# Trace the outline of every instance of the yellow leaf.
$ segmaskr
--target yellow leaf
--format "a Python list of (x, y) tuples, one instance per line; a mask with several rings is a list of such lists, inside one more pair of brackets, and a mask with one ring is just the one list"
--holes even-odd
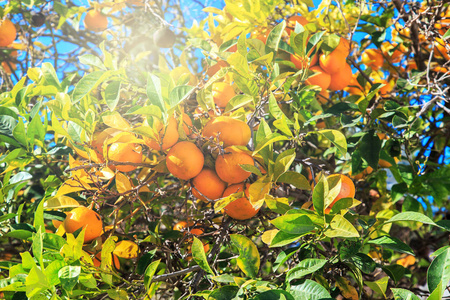
[(131, 190), (133, 187), (127, 176), (120, 172), (116, 174), (116, 187), (118, 192), (121, 193), (125, 193)]
[(272, 186), (272, 181), (268, 180), (266, 176), (263, 176), (255, 182), (249, 186), (249, 199), (250, 203), (256, 207), (260, 207), (263, 203), (266, 195), (269, 193)]
[(262, 240), (265, 244), (270, 245), (272, 241), (275, 236), (279, 231), (280, 230), (275, 229), (271, 230), (265, 231), (261, 237)]
[(76, 192), (87, 190), (94, 190), (95, 188), (90, 187), (90, 186), (82, 181), (78, 181), (71, 179), (65, 181), (63, 185), (59, 188), (57, 193), (55, 197), (59, 197), (66, 194)]
[(113, 253), (119, 257), (129, 259), (135, 258), (137, 257), (139, 252), (139, 248), (137, 244), (131, 241), (124, 240), (117, 243)]
[(53, 197), (48, 199), (44, 204), (44, 209), (58, 209), (62, 208), (77, 207), (81, 205), (74, 199), (70, 197), (66, 196), (60, 196), (58, 197)]
[(107, 126), (124, 131), (132, 130), (131, 129), (131, 127), (127, 121), (117, 112), (113, 112), (112, 114), (106, 115), (102, 117), (103, 121)]
[(357, 300), (359, 299), (358, 294), (358, 293), (355, 287), (353, 287), (348, 279), (341, 277), (336, 277), (336, 286), (340, 289), (342, 296), (346, 299)]

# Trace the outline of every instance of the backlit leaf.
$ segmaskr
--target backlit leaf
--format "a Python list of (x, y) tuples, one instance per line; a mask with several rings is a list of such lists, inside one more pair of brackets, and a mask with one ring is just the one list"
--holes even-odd
[(244, 236), (236, 234), (230, 235), (231, 241), (234, 246), (238, 248), (239, 253), (239, 257), (237, 259), (237, 264), (240, 269), (249, 277), (253, 278), (257, 277), (260, 265), (260, 255), (256, 246), (250, 239)]

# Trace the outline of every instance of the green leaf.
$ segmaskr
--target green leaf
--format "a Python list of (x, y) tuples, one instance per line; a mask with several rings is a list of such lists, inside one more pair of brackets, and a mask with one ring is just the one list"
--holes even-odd
[(42, 71), (43, 77), (45, 81), (44, 85), (50, 85), (56, 87), (59, 91), (61, 88), (60, 83), (57, 76), (56, 72), (52, 64), (47, 62), (46, 62), (42, 64)]
[(239, 290), (239, 287), (235, 286), (227, 285), (215, 290), (209, 295), (207, 299), (210, 300), (234, 300)]
[(249, 78), (249, 67), (246, 58), (239, 53), (235, 52), (228, 57), (227, 62), (237, 71), (239, 75), (243, 76), (245, 78)]
[(253, 101), (253, 97), (248, 95), (243, 94), (239, 94), (235, 96), (228, 102), (224, 113), (227, 113), (236, 109), (247, 105), (252, 103)]
[(438, 287), (439, 283), (444, 283), (441, 288), (445, 289), (450, 279), (450, 249), (447, 250), (439, 254), (431, 263), (428, 269), (427, 274), (427, 280), (429, 291), (432, 292)]
[(190, 97), (192, 93), (191, 93), (194, 89), (194, 87), (190, 86), (177, 86), (170, 92), (169, 99), (168, 103), (170, 108), (176, 107), (179, 104)]
[(266, 46), (275, 50), (276, 51), (278, 51), (278, 46), (282, 36), (284, 32), (284, 30), (286, 26), (286, 22), (284, 21), (283, 21), (277, 25), (273, 28), (269, 34), (266, 42)]
[(347, 152), (347, 142), (345, 137), (340, 131), (334, 130), (323, 130), (316, 132), (322, 135), (333, 143), (344, 156)]
[(420, 298), (410, 291), (405, 289), (397, 288), (391, 288), (394, 298), (394, 300), (420, 300)]
[(297, 285), (291, 286), (289, 292), (293, 296), (295, 300), (318, 300), (324, 298), (331, 298), (329, 293), (325, 287), (314, 281), (306, 279), (301, 284)]
[(100, 68), (98, 69), (106, 70), (106, 68), (101, 59), (97, 56), (90, 54), (86, 54), (79, 57), (79, 59), (81, 64), (84, 64), (96, 67)]
[(149, 73), (147, 79), (147, 85), (146, 92), (150, 103), (157, 106), (161, 109), (161, 111), (165, 113), (166, 109), (164, 101), (162, 95), (160, 78), (155, 75), (151, 73)]
[(374, 282), (364, 281), (364, 285), (365, 284), (374, 291), (386, 297), (385, 293), (386, 293), (389, 277), (384, 277)]
[(264, 200), (268, 207), (273, 211), (279, 214), (284, 214), (289, 210), (290, 210), (289, 200), (286, 198), (277, 198), (270, 195), (266, 195)]
[(105, 71), (95, 71), (93, 72), (88, 74), (84, 76), (83, 77), (76, 85), (73, 91), (72, 98), (72, 104), (79, 102), (79, 101), (93, 90), (97, 85), (102, 77), (105, 73)]
[(253, 155), (257, 154), (260, 151), (267, 146), (279, 141), (283, 141), (288, 140), (288, 138), (278, 133), (272, 133), (264, 138), (263, 140), (259, 142), (254, 152), (253, 151)]
[(46, 230), (42, 228), (43, 229), (39, 229), (34, 235), (32, 243), (32, 248), (33, 256), (37, 259), (39, 263), (42, 268), (44, 267), (42, 254), (43, 250), (43, 236), (42, 231)]
[(382, 269), (394, 282), (396, 284), (404, 277), (405, 273), (407, 270), (406, 268), (398, 264), (394, 264), (392, 265), (387, 265), (382, 267)]
[(28, 148), (28, 141), (25, 127), (23, 119), (19, 119), (18, 123), (17, 124), (14, 128), (12, 134), (13, 132), (13, 137), (19, 142), (26, 148)]
[(106, 103), (111, 111), (113, 111), (116, 107), (119, 101), (120, 97), (121, 82), (119, 81), (114, 81), (110, 83), (109, 83), (107, 87), (105, 89), (105, 99)]
[(329, 192), (328, 187), (328, 183), (325, 177), (326, 176), (321, 176), (318, 183), (315, 186), (313, 190), (312, 200), (314, 208), (319, 214), (319, 215), (323, 215), (324, 214), (325, 204), (325, 199)]
[(36, 266), (33, 266), (30, 271), (27, 277), (25, 282), (26, 284), (26, 296), (29, 298), (33, 297), (50, 288), (47, 279), (45, 275), (41, 270), (41, 269)]
[(60, 283), (60, 279), (58, 274), (60, 269), (67, 265), (66, 264), (63, 260), (56, 260), (52, 262), (45, 268), (44, 272), (49, 282), (49, 285), (56, 285)]
[(203, 244), (198, 238), (194, 237), (193, 239), (192, 248), (192, 254), (193, 258), (202, 269), (207, 272), (214, 275), (214, 273), (210, 267), (208, 263), (206, 255), (204, 249)]
[(438, 285), (430, 295), (427, 299), (428, 300), (442, 300), (442, 297), (447, 284), (443, 285), (441, 281)]
[(287, 261), (289, 260), (289, 258), (293, 256), (299, 249), (299, 247), (292, 247), (280, 252), (277, 257), (273, 265), (273, 268), (274, 272)]
[(375, 269), (376, 268), (376, 264), (371, 257), (363, 253), (356, 253), (356, 254), (350, 257), (350, 261), (363, 272), (367, 274), (368, 274), (372, 273)]
[(284, 290), (270, 290), (266, 291), (256, 295), (256, 296), (250, 299), (254, 300), (295, 300), (295, 299), (291, 294)]
[(72, 290), (78, 282), (81, 271), (81, 267), (79, 266), (64, 266), (64, 267), (60, 269), (58, 273), (58, 277), (60, 278), (61, 284), (64, 290), (68, 291), (72, 291)]
[(7, 213), (9, 214), (1, 215), (0, 218), (0, 223), (13, 218), (18, 215), (14, 213)]
[(309, 217), (305, 215), (295, 214), (289, 214), (278, 217), (270, 222), (276, 227), (280, 230), (290, 234), (302, 235), (315, 229), (314, 225)]
[(435, 222), (425, 215), (421, 213), (415, 212), (403, 212), (394, 216), (385, 222), (385, 224), (388, 223), (396, 222), (401, 221), (409, 221), (420, 222), (424, 224), (434, 225), (437, 226)]
[(345, 237), (349, 238), (354, 237), (360, 237), (359, 233), (358, 232), (354, 226), (346, 219), (341, 215), (336, 215), (332, 220), (330, 223), (330, 226), (332, 230), (329, 230), (325, 231), (325, 235), (329, 237), (341, 237), (345, 238)]
[(296, 241), (303, 236), (305, 235), (303, 234), (290, 234), (283, 231), (279, 231), (274, 237), (271, 242), (270, 247), (270, 248), (277, 247), (281, 247), (292, 243)]
[(44, 205), (45, 201), (44, 199), (39, 202), (39, 205), (38, 205), (34, 215), (33, 226), (35, 227), (36, 231), (42, 230), (42, 232), (45, 232), (44, 213)]
[(38, 146), (43, 147), (43, 143), (45, 138), (46, 130), (43, 125), (41, 120), (41, 116), (37, 113), (35, 116), (28, 125), (27, 132), (27, 138), (29, 143), (33, 145), (37, 144)]
[(293, 163), (296, 156), (295, 149), (289, 149), (279, 154), (275, 162), (274, 171), (274, 181), (278, 181), (278, 178), (289, 169), (292, 163)]
[(303, 260), (292, 269), (288, 271), (286, 277), (286, 281), (289, 282), (296, 279), (300, 279), (305, 276), (309, 274), (311, 274), (319, 270), (327, 263), (327, 259), (317, 259), (309, 258)]
[(361, 139), (359, 143), (359, 148), (362, 158), (366, 160), (369, 165), (375, 170), (378, 168), (378, 164), (380, 156), (381, 146), (381, 142), (379, 138), (374, 131), (370, 131), (364, 135)]
[(230, 235), (231, 241), (234, 246), (238, 248), (239, 253), (239, 257), (237, 259), (237, 265), (247, 276), (252, 278), (256, 278), (258, 274), (260, 265), (260, 255), (256, 246), (250, 239), (244, 236), (237, 234)]
[(397, 238), (388, 236), (383, 236), (376, 239), (368, 241), (367, 243), (370, 244), (379, 245), (386, 248), (396, 251), (408, 254), (415, 255), (415, 254), (411, 248), (406, 244)]
[(308, 181), (305, 176), (299, 173), (292, 171), (288, 171), (280, 175), (277, 181), (281, 183), (285, 183), (290, 184), (297, 188), (298, 189), (308, 190), (312, 189)]
[(144, 276), (144, 284), (147, 290), (148, 291), (154, 275), (156, 272), (160, 262), (160, 260), (158, 260), (153, 262), (146, 268), (146, 270)]
[(66, 240), (60, 236), (56, 234), (46, 232), (43, 236), (43, 247), (46, 249), (51, 249), (59, 251), (66, 243)]

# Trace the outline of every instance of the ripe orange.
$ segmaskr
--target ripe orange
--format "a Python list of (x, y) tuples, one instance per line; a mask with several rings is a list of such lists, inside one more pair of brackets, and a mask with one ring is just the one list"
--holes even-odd
[(304, 26), (309, 23), (307, 19), (305, 17), (297, 15), (295, 15), (290, 17), (289, 17), (286, 22), (286, 26), (285, 30), (288, 35), (290, 36), (292, 31), (296, 30), (295, 29), (296, 23), (298, 23)]
[(329, 213), (330, 212), (333, 205), (339, 200), (345, 198), (353, 198), (355, 195), (355, 187), (353, 181), (348, 177), (344, 175), (340, 174), (334, 174), (327, 177), (327, 180), (334, 178), (340, 177), (341, 183), (341, 188), (339, 193), (329, 206), (326, 208), (325, 213)]
[(341, 90), (348, 86), (350, 84), (352, 77), (352, 71), (351, 66), (347, 63), (345, 63), (343, 68), (339, 71), (330, 75), (331, 76), (331, 80), (330, 84), (329, 89), (335, 91)]
[(308, 67), (308, 60), (303, 58), (298, 55), (296, 55), (290, 54), (290, 61), (294, 64), (297, 69), (303, 69), (307, 67)]
[(381, 50), (372, 48), (368, 49), (366, 49), (362, 54), (361, 59), (362, 57), (362, 63), (363, 63), (368, 67), (372, 68), (372, 70), (377, 70), (382, 67), (384, 60)]
[(320, 87), (322, 91), (326, 90), (329, 86), (331, 81), (331, 76), (327, 73), (319, 66), (314, 66), (310, 68), (310, 70), (316, 72), (304, 82), (307, 84), (310, 85), (316, 85)]
[[(196, 198), (205, 201), (207, 198), (211, 200), (215, 200), (221, 197), (226, 187), (226, 183), (221, 180), (215, 171), (208, 168), (204, 168), (192, 181), (193, 189), (192, 187), (192, 192)], [(204, 196), (200, 195), (203, 194)]]
[(193, 143), (186, 141), (182, 141), (174, 145), (169, 151), (166, 158), (166, 164), (168, 169), (172, 175), (178, 178), (183, 180), (187, 180), (196, 177), (200, 173), (203, 168), (204, 160), (204, 156), (200, 149)]
[(5, 73), (9, 75), (13, 73), (17, 68), (16, 64), (13, 62), (9, 60), (10, 61), (3, 61), (1, 64), (2, 68), (3, 68)]
[(321, 67), (325, 72), (329, 74), (333, 74), (338, 72), (343, 68), (345, 67), (346, 62), (346, 58), (347, 56), (345, 52), (335, 50), (328, 54), (322, 54), (319, 59), (319, 63)]
[(393, 89), (393, 88), (389, 82), (385, 80), (378, 80), (374, 82), (377, 83), (386, 84), (381, 88), (380, 88), (379, 92), (381, 96), (387, 96)]
[(255, 209), (248, 199), (249, 195), (249, 189), (250, 185), (245, 186), (244, 182), (243, 183), (235, 184), (229, 186), (223, 193), (223, 197), (226, 197), (230, 195), (235, 193), (244, 191), (245, 197), (241, 197), (230, 203), (223, 209), (231, 218), (239, 220), (244, 220), (249, 219), (255, 216), (259, 212), (260, 208)]
[(219, 136), (219, 141), (223, 141), (224, 147), (235, 145), (239, 145), (243, 146), (247, 145), (251, 137), (251, 131), (249, 127), (245, 122), (226, 116), (219, 116), (209, 121), (205, 126), (202, 133), (204, 137), (208, 138), (215, 137)]
[(173, 116), (169, 118), (167, 126), (165, 125), (158, 119), (154, 117), (153, 129), (157, 136), (157, 140), (143, 136), (143, 138), (145, 143), (150, 149), (159, 150), (157, 151), (166, 150), (171, 147), (177, 142), (179, 138), (177, 121)]
[(76, 231), (81, 228), (85, 228), (85, 232), (84, 241), (85, 243), (89, 242), (98, 237), (102, 234), (103, 224), (100, 215), (87, 207), (77, 207), (68, 213), (66, 218), (63, 223), (64, 228), (67, 233), (72, 233)]
[(228, 147), (224, 149), (224, 154), (217, 157), (215, 164), (215, 169), (218, 176), (224, 181), (228, 183), (239, 183), (243, 181), (249, 177), (252, 173), (246, 171), (239, 166), (242, 164), (249, 164), (253, 166), (254, 162), (252, 157), (241, 150), (234, 147)]
[(11, 44), (16, 38), (17, 31), (14, 24), (8, 19), (2, 19), (4, 20), (0, 20), (0, 47), (5, 47)]
[(189, 136), (192, 134), (192, 130), (193, 124), (191, 118), (186, 113), (182, 113), (182, 119), (181, 117), (183, 124), (182, 122), (183, 129), (186, 135)]
[(191, 221), (188, 222), (184, 221), (180, 221), (173, 226), (173, 230), (179, 231), (183, 231), (188, 227), (190, 227), (194, 225), (195, 224)]
[(342, 37), (341, 37), (338, 45), (335, 49), (335, 51), (339, 51), (345, 54), (346, 58), (350, 53), (350, 42), (346, 39)]
[(58, 227), (63, 224), (63, 221), (56, 220), (52, 220), (52, 224), (56, 229), (60, 228)]
[[(120, 268), (120, 263), (119, 259), (116, 254), (111, 253), (112, 257), (112, 265), (114, 266), (116, 270), (119, 270)], [(100, 252), (96, 254), (93, 260), (93, 263), (95, 267), (99, 268), (101, 265), (101, 252)]]
[[(110, 161), (121, 162), (142, 163), (142, 158), (143, 156), (141, 146), (135, 144), (133, 143), (117, 142), (110, 145), (108, 149), (108, 157)], [(128, 165), (114, 165), (116, 169), (122, 172), (129, 172), (135, 170), (138, 166)]]
[(328, 101), (330, 98), (329, 92), (327, 90), (323, 90), (316, 96), (316, 100), (317, 99), (319, 103), (323, 104), (323, 105), (328, 103)]
[(225, 108), (228, 103), (236, 94), (233, 88), (230, 84), (223, 82), (214, 82), (212, 88), (212, 93), (214, 101), (217, 106), (221, 108)]
[(85, 29), (97, 32), (103, 31), (107, 28), (108, 24), (108, 20), (106, 16), (99, 11), (97, 10), (91, 10), (87, 12), (84, 21)]
[(347, 92), (353, 95), (362, 95), (364, 94), (364, 90), (358, 82), (357, 80), (357, 76), (358, 75), (354, 74), (351, 79), (350, 82), (346, 88), (344, 88)]

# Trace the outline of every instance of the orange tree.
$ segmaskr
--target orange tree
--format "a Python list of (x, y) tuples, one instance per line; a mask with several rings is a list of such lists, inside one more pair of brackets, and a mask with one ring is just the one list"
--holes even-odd
[[(447, 42), (450, 10), (444, 1), (378, 1), (374, 4), (359, 2), (252, 0), (225, 1), (220, 8), (204, 7), (205, 18), (185, 27), (183, 6), (171, 1), (119, 1), (94, 3), (88, 8), (54, 1), (11, 2), (2, 7), (2, 18), (16, 21), (17, 40), (3, 33), (13, 30), (9, 21), (3, 21), (1, 27), (3, 85), (0, 97), (0, 296), (7, 299), (131, 298), (144, 299), (360, 299), (441, 299), (448, 287), (450, 256), (448, 245), (449, 145), (448, 61), (450, 46)], [(63, 41), (74, 45), (69, 55), (60, 48)], [(37, 40), (47, 35), (50, 47)]]

